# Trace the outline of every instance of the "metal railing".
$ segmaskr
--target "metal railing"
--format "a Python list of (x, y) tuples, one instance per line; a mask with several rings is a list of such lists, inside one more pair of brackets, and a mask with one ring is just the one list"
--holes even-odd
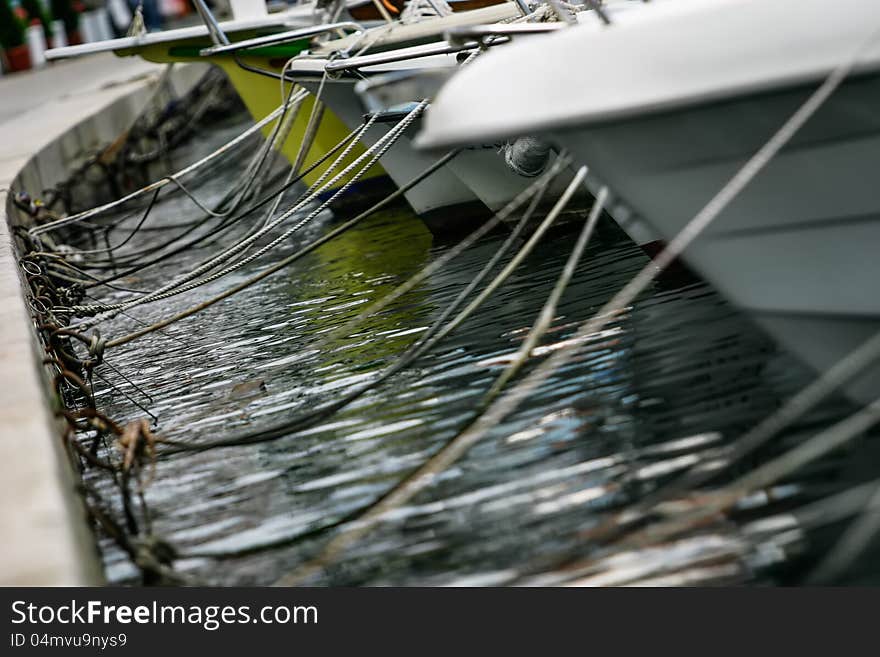
[(206, 56), (237, 52), (242, 50), (285, 43), (304, 39), (339, 30), (353, 30), (355, 34), (361, 34), (366, 30), (361, 24), (350, 21), (341, 21), (343, 22), (332, 23), (283, 32), (240, 41), (233, 43), (218, 44), (201, 50), (199, 55)]
[(567, 27), (564, 23), (519, 23), (505, 24), (495, 24), (464, 26), (451, 28), (445, 31), (444, 38), (452, 45), (474, 42), (483, 43), (486, 38), (508, 37), (548, 33)]

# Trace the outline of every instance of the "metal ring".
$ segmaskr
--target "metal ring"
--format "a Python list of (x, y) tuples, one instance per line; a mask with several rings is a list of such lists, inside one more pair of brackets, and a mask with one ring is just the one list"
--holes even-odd
[[(30, 296), (28, 298), (28, 302), (32, 310), (37, 313), (42, 314), (48, 313), (49, 307), (42, 301), (38, 297)], [(39, 302), (39, 306), (38, 308), (37, 302)]]
[(42, 268), (36, 263), (28, 259), (22, 258), (19, 263), (24, 272), (32, 276), (41, 276), (43, 272)]

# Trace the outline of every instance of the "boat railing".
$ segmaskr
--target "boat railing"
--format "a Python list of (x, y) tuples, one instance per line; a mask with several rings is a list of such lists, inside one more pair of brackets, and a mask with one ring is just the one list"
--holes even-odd
[(349, 21), (343, 21), (277, 33), (231, 43), (215, 45), (201, 50), (199, 55), (208, 56), (236, 52), (247, 49), (281, 44), (308, 38), (340, 30), (351, 30), (356, 34), (361, 34), (366, 30), (360, 23)]
[(444, 42), (434, 44), (430, 44), (416, 48), (410, 48), (373, 54), (337, 59), (327, 62), (324, 70), (329, 75), (336, 75), (366, 67), (386, 64), (439, 55), (456, 53), (462, 50), (478, 48), (478, 42), (463, 43), (454, 45)]
[(509, 24), (499, 23), (495, 24), (462, 26), (451, 28), (445, 31), (444, 37), (449, 44), (454, 45), (477, 42), (484, 43), (486, 39), (495, 39), (499, 37), (508, 37), (537, 34), (541, 34), (566, 28), (565, 23), (527, 23)]
[(343, 57), (327, 62), (325, 70), (328, 75), (336, 75), (370, 66), (374, 66), (445, 54), (451, 54), (466, 50), (472, 50), (489, 45), (488, 40), (493, 45), (497, 45), (519, 35), (542, 34), (564, 28), (565, 24), (555, 23), (522, 23), (518, 24), (496, 24), (458, 27), (449, 29), (444, 32), (444, 41), (417, 47), (351, 57)]

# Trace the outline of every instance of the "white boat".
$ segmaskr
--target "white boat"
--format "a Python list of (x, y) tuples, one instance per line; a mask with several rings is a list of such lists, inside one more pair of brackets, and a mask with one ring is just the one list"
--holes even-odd
[[(497, 22), (520, 16), (519, 11), (513, 2), (504, 3), (407, 24), (395, 23), (378, 26), (363, 33), (321, 43), (292, 61), (287, 69), (289, 77), (316, 94), (325, 71), (333, 73), (324, 83), (321, 96), (331, 110), (352, 130), (362, 123), (364, 114), (363, 106), (354, 89), (358, 81), (392, 73), (436, 71), (440, 70), (453, 71), (460, 65), (456, 46), (443, 39), (444, 32), (450, 29)], [(530, 180), (516, 173), (506, 164), (502, 151), (506, 142), (489, 140), (471, 145), (429, 179), (405, 193), (407, 201), (433, 232), (440, 233), (473, 228), (476, 217), (502, 208), (528, 185)], [(382, 166), (399, 187), (409, 181), (415, 173), (427, 167), (436, 157), (413, 148), (412, 142), (419, 125), (418, 120), (381, 159)], [(377, 124), (363, 136), (362, 141), (368, 145), (375, 143), (391, 126)], [(546, 197), (549, 203), (560, 194), (570, 178), (570, 171), (567, 179), (563, 175), (548, 191)], [(352, 51), (361, 53), (368, 48), (370, 53), (336, 59), (338, 53)], [(397, 108), (404, 110), (409, 103), (404, 103)], [(422, 98), (412, 97), (406, 101), (418, 101)], [(555, 154), (546, 160), (549, 165)]]
[[(822, 372), (880, 329), (880, 298), (869, 292), (880, 277), (880, 197), (873, 172), (880, 155), (880, 1), (855, 0), (667, 0), (627, 14), (610, 26), (584, 25), (506, 47), (484, 55), (449, 81), (430, 108), (418, 144), (433, 149), (525, 134), (543, 134), (590, 166), (594, 184), (607, 183), (618, 199), (612, 210), (619, 218), (641, 217), (668, 240), (677, 234), (836, 68), (855, 60), (851, 74), (801, 130), (685, 252), (685, 259), (784, 345)], [(880, 367), (875, 365), (846, 388), (850, 398), (872, 402), (880, 393)]]

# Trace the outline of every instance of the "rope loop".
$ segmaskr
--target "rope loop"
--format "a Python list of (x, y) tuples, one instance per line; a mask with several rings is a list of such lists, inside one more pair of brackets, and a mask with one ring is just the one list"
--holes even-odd
[(52, 305), (51, 299), (43, 295), (39, 296), (28, 295), (28, 304), (33, 311), (39, 315), (43, 315), (48, 313)]
[(19, 264), (22, 270), (27, 274), (31, 276), (41, 276), (43, 273), (41, 266), (36, 262), (26, 256), (19, 260)]
[(102, 363), (106, 344), (106, 339), (101, 336), (99, 330), (95, 329), (91, 335), (88, 347), (88, 353), (94, 360), (95, 365)]

